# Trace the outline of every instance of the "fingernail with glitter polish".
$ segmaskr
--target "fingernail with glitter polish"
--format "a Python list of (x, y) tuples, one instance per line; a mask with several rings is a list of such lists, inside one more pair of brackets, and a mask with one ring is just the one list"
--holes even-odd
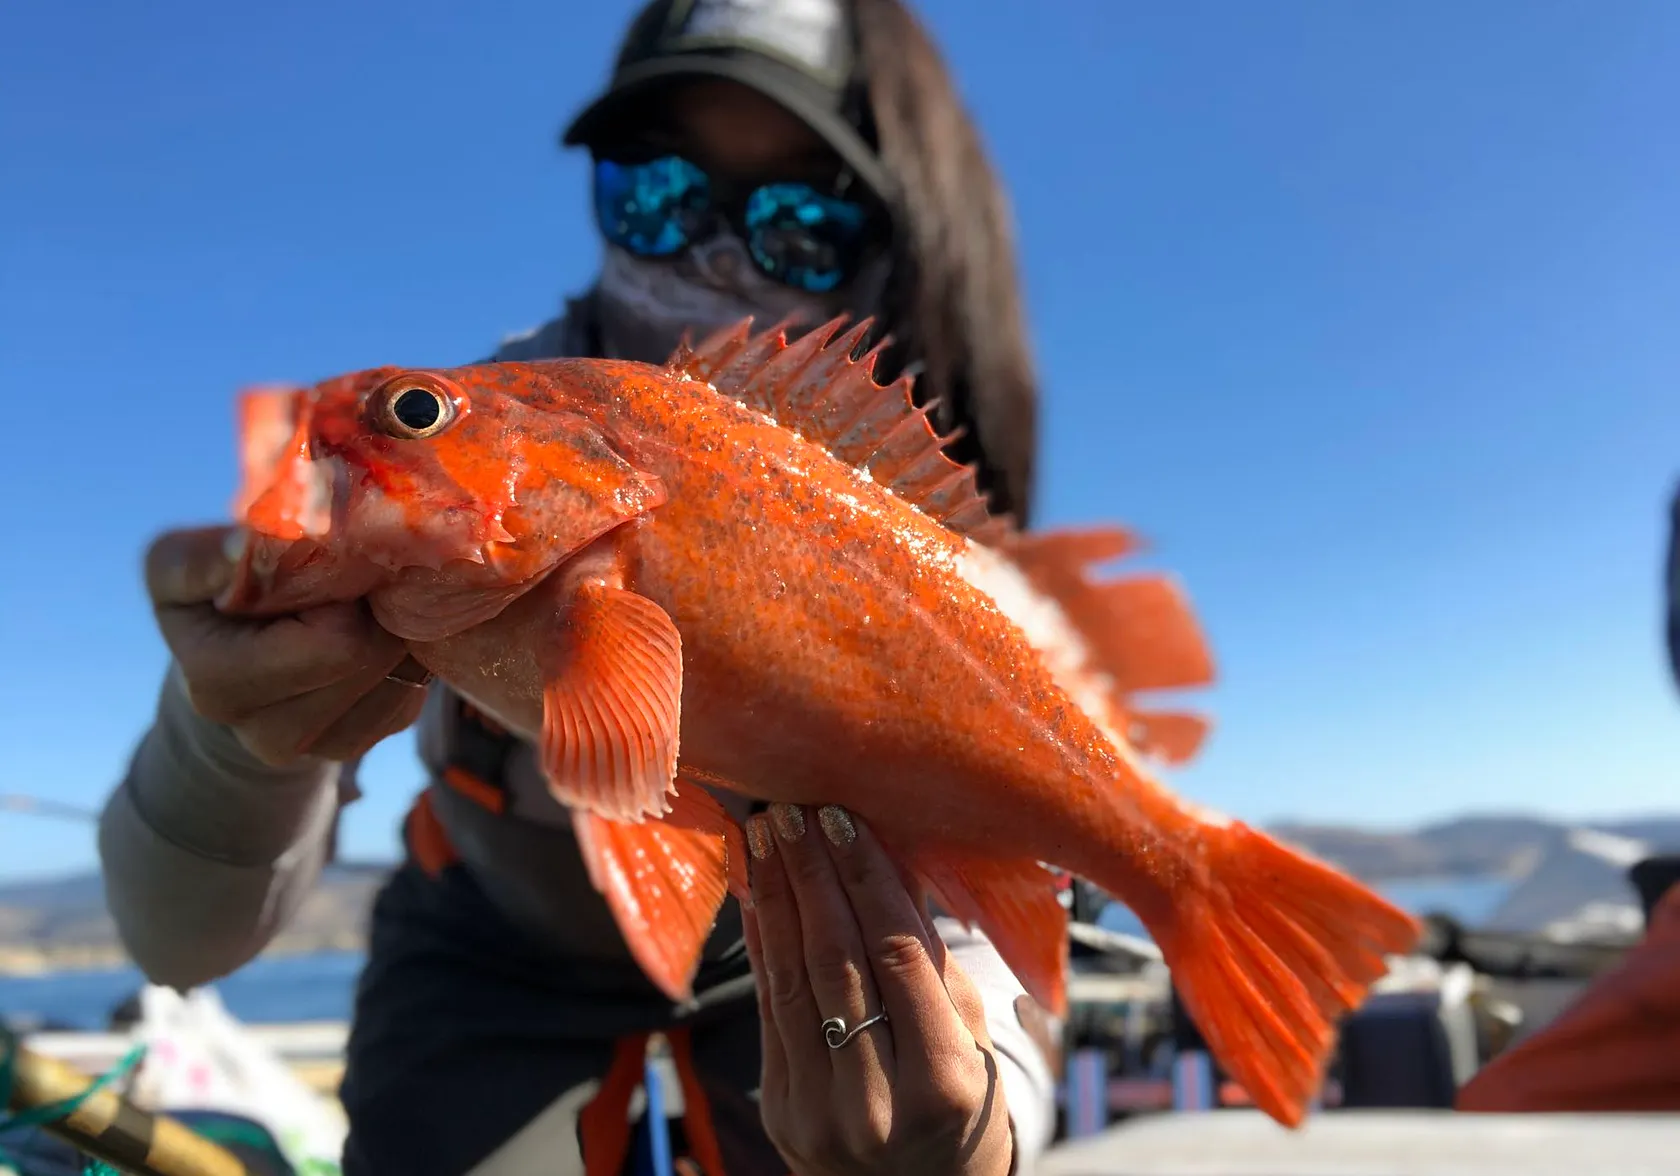
[(799, 841), (805, 835), (806, 827), (804, 812), (799, 806), (779, 803), (770, 806), (769, 814), (779, 836), (791, 843)]
[(847, 811), (840, 806), (830, 805), (820, 809), (818, 815), (819, 822), (829, 841), (837, 847), (847, 847), (855, 842), (857, 835), (856, 827)]
[(768, 858), (774, 850), (774, 839), (763, 816), (753, 816), (746, 823), (745, 828), (749, 851), (753, 859), (762, 861)]

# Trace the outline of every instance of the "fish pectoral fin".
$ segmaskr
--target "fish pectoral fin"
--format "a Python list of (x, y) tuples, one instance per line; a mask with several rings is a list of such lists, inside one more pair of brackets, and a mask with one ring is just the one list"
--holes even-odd
[(582, 584), (564, 616), (558, 641), (542, 655), (545, 677), (541, 750), (544, 771), (555, 799), (570, 807), (588, 810), (609, 820), (632, 821), (668, 813), (677, 763), (682, 679), (681, 638), (675, 625), (659, 605), (631, 591), (596, 581)]
[(923, 881), (931, 897), (954, 918), (983, 932), (1032, 998), (1058, 1017), (1066, 1014), (1066, 980), (1068, 956), (1067, 913), (1058, 898), (1053, 875), (1036, 861), (1025, 859), (991, 859), (938, 846), (909, 856), (910, 870)]
[(716, 819), (691, 797), (698, 789), (688, 788), (679, 797), (670, 818), (631, 823), (611, 820), (580, 808), (572, 812), (573, 825), (591, 881), (604, 896), (633, 958), (658, 988), (671, 1000), (688, 1001), (703, 949), (728, 890), (731, 854), (727, 833), (710, 827)]

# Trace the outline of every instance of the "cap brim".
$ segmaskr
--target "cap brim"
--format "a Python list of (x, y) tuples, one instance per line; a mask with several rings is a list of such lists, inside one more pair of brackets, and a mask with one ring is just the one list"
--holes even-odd
[(588, 146), (597, 141), (627, 104), (666, 83), (687, 78), (713, 78), (732, 81), (756, 91), (795, 115), (821, 137), (881, 201), (889, 201), (893, 185), (875, 153), (847, 121), (802, 90), (788, 69), (758, 56), (728, 57), (703, 53), (687, 53), (639, 63), (622, 69), (610, 88), (578, 114), (560, 137), (565, 147)]

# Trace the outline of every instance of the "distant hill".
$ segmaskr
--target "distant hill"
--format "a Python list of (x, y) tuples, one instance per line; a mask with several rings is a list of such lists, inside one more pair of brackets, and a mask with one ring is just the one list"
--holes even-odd
[[(127, 962), (107, 909), (101, 876), (89, 873), (49, 880), (0, 885), (0, 973), (24, 973), (67, 967), (108, 967)], [(353, 863), (330, 866), (297, 915), (269, 948), (272, 954), (297, 954), (326, 950), (360, 950), (365, 941), (366, 918), (374, 893), (390, 871), (385, 864)]]
[[(1506, 877), (1514, 887), (1488, 925), (1518, 932), (1546, 928), (1557, 934), (1592, 935), (1596, 928), (1625, 929), (1630, 913), (1637, 914), (1636, 898), (1625, 880), (1626, 855), (1644, 852), (1680, 852), (1680, 814), (1573, 825), (1522, 815), (1477, 815), (1403, 831), (1382, 831), (1293, 823), (1274, 825), (1270, 832), (1368, 881)], [(97, 875), (85, 875), (0, 886), (0, 973), (71, 967), (113, 966), (124, 961)], [(302, 909), (269, 949), (274, 954), (362, 948), (369, 904), (391, 867), (380, 862), (331, 866)]]
[(1573, 825), (1525, 815), (1476, 815), (1405, 831), (1372, 831), (1336, 826), (1284, 823), (1272, 826), (1271, 833), (1372, 882), (1406, 879), (1502, 876), (1516, 878), (1524, 877), (1540, 859), (1563, 848), (1572, 830), (1586, 828), (1647, 843), (1656, 851), (1680, 851), (1680, 816), (1656, 816)]

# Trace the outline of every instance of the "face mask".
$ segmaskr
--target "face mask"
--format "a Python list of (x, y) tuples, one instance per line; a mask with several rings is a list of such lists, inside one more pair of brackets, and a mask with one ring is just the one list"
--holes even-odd
[(725, 231), (673, 258), (645, 259), (608, 245), (597, 289), (602, 342), (609, 356), (658, 364), (671, 356), (686, 330), (694, 342), (750, 316), (759, 329), (794, 314), (804, 326), (816, 326), (842, 313), (873, 313), (885, 288), (886, 258), (871, 261), (847, 289), (821, 295), (798, 290), (769, 278), (755, 266), (740, 239)]

